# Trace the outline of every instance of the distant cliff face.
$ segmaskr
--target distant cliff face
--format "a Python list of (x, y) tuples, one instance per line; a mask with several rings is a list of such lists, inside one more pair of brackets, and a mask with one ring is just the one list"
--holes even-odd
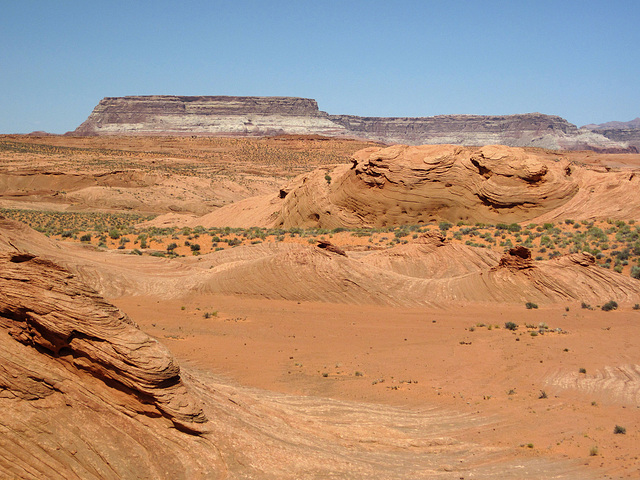
[(501, 116), (445, 115), (430, 117), (362, 117), (347, 115), (330, 115), (319, 110), (315, 100), (295, 97), (173, 96), (131, 96), (127, 97), (108, 97), (101, 100), (89, 117), (72, 134), (81, 135), (128, 134), (151, 135), (222, 135), (259, 136), (281, 134), (319, 134), (323, 135), (366, 138), (387, 143), (419, 144), (453, 144), (471, 146), (498, 144), (510, 146), (534, 146), (552, 149), (586, 149), (615, 152), (635, 151), (627, 144), (604, 136), (588, 129), (580, 129), (560, 117), (537, 113)]
[(626, 143), (630, 146), (634, 147), (640, 152), (640, 128), (630, 128), (628, 129), (610, 129), (602, 130), (598, 129), (597, 132), (602, 135), (609, 139), (617, 142)]
[(331, 120), (364, 137), (376, 140), (417, 145), (422, 144), (452, 144), (476, 146), (499, 144), (510, 146), (534, 146), (552, 149), (581, 149), (585, 148), (606, 149), (616, 149), (622, 146), (586, 131), (579, 131), (577, 127), (560, 117), (535, 113), (503, 116), (450, 115), (416, 118), (394, 118), (339, 116), (329, 116)]
[(626, 122), (613, 121), (598, 125), (593, 124), (587, 125), (583, 128), (596, 132), (614, 141), (627, 143), (640, 151), (640, 117), (633, 120)]
[(243, 97), (221, 96), (132, 96), (128, 97), (107, 97), (100, 101), (86, 121), (72, 133), (82, 135), (125, 134), (194, 134), (258, 136), (283, 133), (292, 134), (341, 134), (344, 129), (328, 120), (326, 113), (319, 111), (315, 100), (295, 97)]

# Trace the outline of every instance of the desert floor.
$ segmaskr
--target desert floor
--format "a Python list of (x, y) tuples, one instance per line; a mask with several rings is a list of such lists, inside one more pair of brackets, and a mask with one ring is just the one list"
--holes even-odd
[[(438, 308), (413, 308), (384, 305), (334, 304), (192, 293), (187, 297), (126, 296), (107, 299), (127, 313), (144, 330), (169, 348), (188, 375), (254, 391), (256, 401), (273, 393), (356, 406), (357, 411), (424, 412), (456, 419), (455, 439), (502, 452), (500, 461), (536, 460), (562, 463), (597, 478), (640, 478), (640, 311), (633, 302), (612, 311), (572, 302), (526, 308), (524, 304), (453, 304)], [(262, 242), (293, 242), (310, 244), (324, 238), (348, 250), (382, 249), (415, 239), (416, 231), (326, 232), (209, 231), (149, 229), (139, 223), (168, 211), (202, 215), (201, 205), (213, 208), (277, 189), (282, 182), (317, 166), (347, 161), (350, 155), (370, 142), (311, 139), (94, 138), (5, 136), (0, 139), (0, 207), (3, 215), (23, 221), (59, 242), (92, 243), (96, 255), (116, 255), (106, 250), (123, 250), (121, 263), (126, 266), (129, 253), (170, 257), (216, 255), (216, 250)], [(443, 231), (450, 241), (503, 251), (530, 238), (532, 255), (545, 260), (559, 253), (589, 249), (606, 268), (631, 276), (633, 266), (640, 268), (640, 230), (632, 219), (604, 219), (588, 221), (514, 227), (475, 225), (429, 225), (430, 229)], [(590, 165), (638, 168), (640, 155), (599, 155), (592, 152), (571, 152), (571, 157)], [(124, 168), (136, 168), (143, 176), (96, 184), (93, 175)], [(43, 188), (41, 174), (55, 177), (56, 187)], [(150, 175), (164, 178), (163, 183), (151, 185)], [(517, 324), (517, 330), (506, 329), (508, 321)], [(561, 478), (584, 478), (579, 472)]]
[[(227, 297), (195, 296), (171, 301), (137, 297), (114, 299), (114, 303), (128, 313), (146, 331), (167, 345), (183, 365), (212, 372), (236, 384), (291, 394), (419, 409), (443, 409), (490, 421), (485, 427), (466, 429), (460, 439), (510, 450), (515, 457), (538, 457), (575, 460), (613, 477), (636, 478), (640, 475), (638, 449), (640, 422), (638, 390), (640, 353), (640, 313), (627, 306), (611, 312), (584, 309), (578, 304), (531, 309), (520, 306), (467, 305), (438, 310), (326, 304)], [(514, 332), (503, 327), (510, 320), (520, 325)], [(542, 322), (550, 331), (533, 336)], [(624, 426), (627, 434), (614, 434), (615, 426)]]

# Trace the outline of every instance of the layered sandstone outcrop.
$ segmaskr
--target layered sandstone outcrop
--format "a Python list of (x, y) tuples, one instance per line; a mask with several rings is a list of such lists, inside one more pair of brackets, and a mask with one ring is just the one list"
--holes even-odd
[[(66, 269), (49, 260), (21, 251), (0, 251), (0, 330), (4, 330), (16, 341), (33, 348), (56, 359), (132, 394), (132, 398), (141, 402), (134, 410), (153, 416), (164, 415), (179, 428), (198, 432), (207, 420), (198, 404), (189, 394), (180, 377), (180, 369), (167, 349), (161, 344), (144, 333), (122, 312), (107, 302), (94, 291), (85, 285)], [(13, 389), (8, 379), (0, 380), (4, 389)]]
[[(0, 478), (93, 479), (149, 478), (218, 478), (224, 469), (214, 444), (206, 438), (210, 428), (201, 401), (184, 382), (180, 368), (167, 348), (145, 333), (124, 313), (109, 303), (68, 269), (51, 260), (63, 250), (45, 237), (23, 226), (21, 235), (0, 217), (0, 363), (0, 406), (4, 414), (0, 420)], [(27, 248), (51, 252), (49, 258), (31, 253)]]
[(221, 135), (260, 136), (280, 134), (315, 134), (364, 138), (388, 143), (419, 144), (452, 144), (474, 146), (497, 144), (576, 150), (587, 149), (606, 152), (636, 151), (627, 144), (609, 139), (596, 132), (578, 128), (560, 117), (536, 113), (496, 116), (464, 115), (444, 115), (429, 117), (363, 117), (348, 115), (331, 115), (319, 110), (315, 100), (295, 97), (179, 96), (149, 96), (107, 97), (100, 101), (88, 118), (72, 134), (87, 135), (123, 134), (128, 135)]
[(426, 223), (435, 220), (486, 222), (521, 222), (553, 210), (567, 202), (579, 191), (579, 184), (567, 161), (555, 161), (548, 157), (515, 147), (491, 146), (474, 149), (451, 145), (397, 146), (383, 148), (371, 147), (355, 153), (353, 167), (340, 165), (327, 174), (333, 179), (328, 183), (323, 172), (318, 171), (299, 177), (283, 190), (285, 194), (276, 223), (286, 228), (294, 226), (333, 228), (344, 226), (356, 228), (361, 226), (382, 227), (390, 225)]

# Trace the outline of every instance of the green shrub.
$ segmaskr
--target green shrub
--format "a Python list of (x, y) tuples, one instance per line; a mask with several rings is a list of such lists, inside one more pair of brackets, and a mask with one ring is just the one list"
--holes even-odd
[(510, 322), (506, 322), (504, 326), (505, 326), (506, 329), (513, 331), (517, 330), (518, 326), (516, 323), (509, 321)]
[(527, 302), (525, 305), (527, 309), (537, 309), (538, 307), (538, 305), (532, 302)]
[(453, 225), (451, 223), (444, 221), (443, 221), (439, 223), (439, 229), (444, 232), (445, 232), (450, 229)]
[(603, 311), (607, 311), (616, 310), (618, 307), (618, 303), (612, 300), (603, 305), (601, 308)]
[(87, 233), (87, 234), (81, 236), (80, 239), (81, 242), (90, 242), (92, 238), (91, 234)]
[(618, 425), (617, 424), (614, 428), (614, 434), (626, 434), (626, 428)]

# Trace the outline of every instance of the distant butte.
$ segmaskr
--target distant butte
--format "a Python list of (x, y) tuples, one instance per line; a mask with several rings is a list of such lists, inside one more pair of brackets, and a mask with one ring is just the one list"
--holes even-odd
[(101, 100), (87, 119), (71, 135), (207, 135), (230, 136), (265, 136), (283, 134), (319, 135), (362, 138), (388, 143), (400, 143), (412, 145), (429, 144), (451, 144), (469, 146), (500, 144), (510, 146), (529, 146), (560, 150), (590, 150), (609, 153), (637, 152), (637, 148), (628, 142), (610, 138), (586, 128), (580, 129), (561, 117), (536, 113), (491, 116), (471, 115), (442, 115), (430, 117), (362, 117), (350, 115), (331, 115), (319, 110), (316, 100), (296, 97), (181, 96), (154, 95), (146, 96), (107, 97)]

